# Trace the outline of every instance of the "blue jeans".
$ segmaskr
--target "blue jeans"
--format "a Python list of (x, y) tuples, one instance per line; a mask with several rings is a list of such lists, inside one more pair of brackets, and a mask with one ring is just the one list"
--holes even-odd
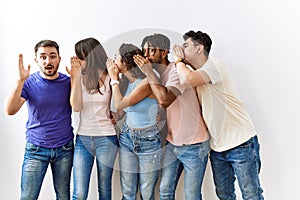
[(160, 166), (161, 154), (161, 140), (159, 131), (157, 126), (153, 126), (143, 129), (133, 129), (124, 124), (120, 132), (119, 143), (120, 141), (120, 176), (121, 180), (122, 200), (135, 200), (138, 188), (140, 189), (141, 199), (146, 200), (154, 200), (154, 191), (155, 187), (158, 177), (158, 171)]
[(53, 182), (57, 200), (70, 200), (70, 180), (72, 167), (73, 155), (73, 140), (67, 144), (61, 147), (57, 148), (47, 148), (38, 146), (33, 144), (29, 142), (26, 143), (24, 159), (22, 168), (21, 187), (21, 200), (34, 200), (38, 199), (43, 180), (47, 170), (49, 163), (52, 170)]
[(246, 142), (232, 149), (225, 151), (221, 152), (211, 151), (210, 158), (213, 173), (213, 177), (217, 195), (220, 200), (236, 200), (234, 184), (236, 178), (238, 179), (238, 183), (241, 190), (243, 199), (246, 200), (262, 200), (264, 199), (262, 195), (263, 190), (260, 185), (259, 179), (259, 175), (261, 164), (259, 152), (259, 145), (258, 140), (256, 135)]
[(175, 146), (167, 142), (165, 148), (165, 152), (162, 164), (162, 170), (160, 188), (160, 200), (171, 200), (175, 199), (175, 191), (181, 174), (184, 169), (184, 182), (185, 200), (201, 200), (202, 196), (201, 189), (207, 163), (208, 159), (209, 147), (209, 140), (204, 142), (190, 145), (180, 146)]
[(99, 199), (102, 200), (111, 200), (112, 192), (111, 186), (112, 184), (112, 179), (113, 169), (118, 147), (116, 135), (112, 136), (85, 136), (77, 135), (76, 140), (74, 152), (73, 169), (73, 175), (74, 189), (72, 198), (75, 200), (87, 199), (89, 187), (90, 178), (95, 158), (96, 158), (97, 168), (98, 187)]

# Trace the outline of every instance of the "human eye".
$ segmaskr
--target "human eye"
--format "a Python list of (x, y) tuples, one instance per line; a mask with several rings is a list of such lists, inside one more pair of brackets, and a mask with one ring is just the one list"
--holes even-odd
[(150, 50), (149, 52), (149, 48), (143, 48), (142, 50), (142, 54), (145, 56), (149, 54)]

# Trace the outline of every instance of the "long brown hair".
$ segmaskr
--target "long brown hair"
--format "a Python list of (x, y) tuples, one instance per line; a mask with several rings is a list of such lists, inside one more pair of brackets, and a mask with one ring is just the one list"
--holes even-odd
[[(78, 58), (86, 61), (86, 65), (84, 69), (82, 69), (83, 79), (83, 83), (87, 90), (89, 94), (94, 94), (98, 92), (101, 94), (99, 80), (104, 86), (104, 81), (99, 78), (100, 77), (105, 74), (108, 74), (106, 66), (106, 62), (108, 57), (103, 47), (100, 43), (99, 41), (94, 38), (87, 38), (77, 42), (75, 45), (75, 52)], [(103, 74), (99, 74), (99, 72), (103, 72)]]

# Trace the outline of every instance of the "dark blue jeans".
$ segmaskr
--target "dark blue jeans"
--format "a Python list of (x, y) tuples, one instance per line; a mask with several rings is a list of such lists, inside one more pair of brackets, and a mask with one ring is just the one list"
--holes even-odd
[(235, 148), (227, 150), (228, 151), (218, 152), (211, 150), (210, 157), (211, 164), (213, 173), (213, 177), (217, 195), (220, 200), (236, 200), (234, 184), (236, 177), (241, 190), (242, 196), (244, 200), (262, 200), (264, 199), (262, 195), (263, 190), (260, 185), (259, 176), (260, 171), (261, 163), (259, 152), (259, 145), (258, 140), (256, 135), (253, 138)]
[(27, 142), (26, 146), (22, 170), (21, 185), (21, 200), (34, 200), (38, 199), (43, 180), (47, 170), (49, 163), (52, 170), (53, 182), (56, 195), (56, 199), (63, 200), (70, 200), (70, 182), (73, 158), (73, 140), (67, 144), (61, 147), (57, 148), (47, 148), (38, 146), (31, 143)]

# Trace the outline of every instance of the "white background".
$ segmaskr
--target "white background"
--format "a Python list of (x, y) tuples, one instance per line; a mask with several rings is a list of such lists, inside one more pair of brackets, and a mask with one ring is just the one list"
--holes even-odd
[[(224, 1), (218, 0), (203, 1), (199, 0), (170, 1), (156, 0), (149, 1), (135, 0), (111, 0), (107, 1), (95, 0), (45, 0), (41, 1), (33, 0), (20, 1), (14, 0), (0, 0), (0, 109), (3, 110), (3, 103), (6, 96), (16, 81), (17, 75), (18, 54), (23, 53), (26, 64), (32, 64), (32, 72), (38, 70), (33, 61), (34, 55), (33, 46), (42, 39), (51, 39), (57, 41), (60, 46), (62, 59), (60, 71), (65, 72), (64, 66), (68, 65), (70, 56), (74, 55), (74, 45), (78, 40), (92, 36), (104, 43), (114, 37), (130, 31), (149, 29), (160, 29), (169, 30), (182, 34), (190, 30), (201, 30), (208, 33), (212, 37), (213, 43), (211, 55), (225, 62), (229, 68), (238, 88), (245, 107), (249, 110), (259, 134), (262, 161), (261, 178), (265, 199), (272, 200), (292, 200), (298, 198), (299, 191), (299, 129), (300, 85), (298, 56), (300, 43), (300, 16), (298, 12), (299, 4), (297, 0), (228, 0)], [(1, 160), (0, 169), (0, 200), (6, 200), (19, 199), (20, 189), (20, 178), (25, 142), (25, 125), (27, 117), (26, 105), (15, 116), (7, 116), (1, 111), (0, 116), (0, 156)], [(212, 179), (209, 163), (203, 185), (203, 199), (216, 200)], [(48, 170), (39, 199), (45, 200), (54, 199), (54, 195), (51, 177)], [(120, 199), (120, 191), (118, 171), (113, 176), (113, 199)], [(89, 199), (97, 199), (97, 193), (95, 175), (93, 173)], [(181, 179), (177, 193), (178, 199), (183, 199), (183, 185)], [(137, 38), (139, 45), (143, 35)], [(109, 57), (114, 55), (109, 51)]]

